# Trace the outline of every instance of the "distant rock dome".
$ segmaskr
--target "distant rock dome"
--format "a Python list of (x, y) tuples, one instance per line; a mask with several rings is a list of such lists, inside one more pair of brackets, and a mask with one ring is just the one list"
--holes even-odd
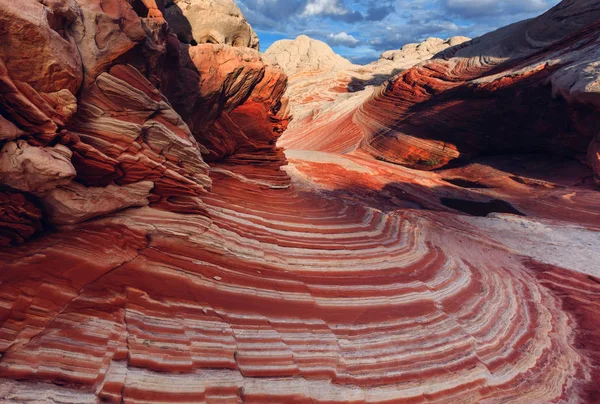
[(424, 58), (428, 58), (450, 47), (458, 45), (471, 40), (470, 38), (461, 36), (455, 36), (445, 40), (438, 38), (430, 37), (420, 43), (411, 43), (404, 45), (400, 50), (389, 50), (381, 54), (380, 59), (390, 60), (396, 62), (407, 60), (412, 60)]
[(272, 44), (263, 55), (269, 63), (278, 65), (283, 69), (286, 74), (291, 75), (299, 72), (318, 71), (328, 71), (338, 69), (349, 68), (353, 66), (351, 62), (334, 52), (329, 45), (321, 41), (309, 37), (305, 35), (301, 35), (293, 40), (279, 40)]

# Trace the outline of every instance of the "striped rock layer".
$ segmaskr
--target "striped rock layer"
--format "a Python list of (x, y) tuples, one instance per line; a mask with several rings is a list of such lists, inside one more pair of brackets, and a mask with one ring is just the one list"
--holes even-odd
[[(377, 61), (364, 66), (355, 65), (335, 53), (326, 43), (302, 35), (294, 40), (281, 40), (274, 43), (264, 52), (264, 58), (271, 63), (280, 66), (289, 78), (289, 84), (286, 94), (290, 101), (290, 110), (294, 117), (287, 130), (277, 142), (281, 147), (292, 149), (300, 147), (304, 149), (318, 147), (321, 151), (325, 148), (338, 151), (345, 151), (356, 142), (356, 138), (347, 136), (343, 139), (330, 132), (337, 131), (347, 132), (347, 122), (341, 123), (341, 128), (327, 126), (333, 122), (341, 122), (353, 110), (371, 96), (378, 86), (398, 73), (432, 57), (439, 52), (470, 40), (465, 37), (453, 37), (445, 41), (438, 38), (429, 38), (421, 43), (407, 44), (402, 49), (384, 52)], [(322, 131), (329, 134), (312, 140), (313, 135)]]
[[(504, 153), (542, 153), (575, 158), (586, 161), (598, 173), (598, 136), (600, 129), (598, 118), (598, 20), (600, 12), (597, 2), (580, 0), (564, 1), (540, 17), (511, 25), (441, 52), (430, 60), (403, 71), (373, 92), (362, 91), (348, 100), (338, 97), (324, 87), (319, 88), (320, 97), (336, 100), (319, 106), (299, 124), (293, 124), (279, 144), (289, 149), (319, 150), (340, 153), (350, 153), (358, 149), (365, 151), (379, 159), (414, 168), (428, 170), (444, 167), (452, 161), (456, 164), (476, 157)], [(315, 96), (299, 101), (313, 107)], [(357, 80), (351, 80), (347, 88), (356, 90)], [(292, 80), (291, 89), (302, 85)], [(301, 91), (289, 96), (293, 98), (306, 93)]]
[[(290, 133), (299, 146), (284, 151), (276, 142), (289, 123), (285, 75), (277, 68), (264, 64), (255, 50), (224, 45), (180, 43), (162, 16), (160, 1), (83, 0), (45, 5), (32, 0), (20, 12), (14, 1), (0, 4), (0, 18), (21, 16), (29, 31), (8, 31), (7, 36), (37, 31), (42, 38), (79, 49), (81, 60), (41, 53), (27, 65), (32, 71), (24, 76), (4, 62), (0, 83), (11, 88), (0, 96), (2, 139), (0, 169), (23, 178), (0, 187), (0, 400), (9, 403), (404, 403), (597, 402), (600, 398), (600, 275), (596, 266), (600, 229), (600, 195), (593, 185), (590, 168), (574, 161), (537, 156), (484, 158), (459, 167), (436, 171), (420, 171), (376, 159), (367, 147), (336, 146), (337, 132), (323, 144), (310, 131)], [(345, 126), (334, 120), (340, 135), (364, 124), (370, 101), (349, 113)], [(73, 86), (58, 96), (50, 78), (59, 72)], [(83, 75), (72, 74), (81, 64)], [(26, 81), (36, 73), (43, 79)], [(375, 114), (370, 124), (383, 121)], [(52, 74), (43, 69), (53, 63)]]
[[(363, 205), (289, 189), (272, 189), (254, 181), (220, 173), (214, 176), (213, 192), (206, 199), (211, 219), (144, 208), (69, 229), (1, 254), (4, 261), (2, 296), (3, 326), (1, 330), (3, 397), (7, 401), (112, 402), (403, 402), (553, 401), (563, 398), (590, 400), (597, 392), (596, 352), (592, 336), (578, 330), (582, 321), (597, 321), (596, 302), (600, 289), (595, 278), (545, 266), (530, 268), (519, 258), (464, 223), (445, 215), (395, 211), (388, 213)], [(260, 192), (261, 199), (249, 197)]]

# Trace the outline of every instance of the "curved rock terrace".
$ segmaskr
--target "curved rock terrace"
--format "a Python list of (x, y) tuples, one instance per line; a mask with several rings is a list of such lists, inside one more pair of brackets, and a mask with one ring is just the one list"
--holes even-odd
[(277, 42), (261, 55), (257, 36), (233, 0), (1, 0), (0, 13), (0, 402), (14, 403), (600, 403), (600, 2), (588, 0), (565, 0), (541, 16), (474, 38), (430, 39), (382, 54), (379, 61), (360, 67), (335, 54), (325, 43), (304, 36)]

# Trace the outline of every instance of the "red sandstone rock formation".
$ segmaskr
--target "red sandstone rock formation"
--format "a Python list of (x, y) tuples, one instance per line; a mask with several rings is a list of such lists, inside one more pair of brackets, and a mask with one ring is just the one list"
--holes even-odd
[[(243, 154), (256, 148), (273, 149), (273, 131), (282, 132), (286, 117), (279, 101), (285, 88), (285, 77), (274, 68), (264, 66), (256, 50), (208, 45), (190, 47), (176, 42), (154, 1), (129, 3), (125, 1), (52, 3), (48, 7), (30, 0), (22, 10), (15, 1), (4, 4), (2, 16), (8, 40), (3, 43), (3, 58), (12, 62), (4, 64), (6, 89), (3, 93), (3, 139), (7, 140), (0, 155), (2, 183), (15, 189), (35, 194), (44, 208), (45, 219), (55, 224), (72, 223), (132, 206), (151, 204), (186, 213), (204, 212), (201, 196), (212, 185), (202, 153), (212, 161), (238, 153)], [(256, 110), (260, 125), (223, 136), (220, 120), (236, 126), (236, 116), (245, 123), (244, 110)], [(17, 45), (24, 42), (23, 56), (11, 54), (11, 44)], [(33, 59), (32, 46), (42, 46), (47, 53)], [(47, 39), (48, 43), (34, 44), (36, 35)], [(15, 63), (19, 60), (26, 64), (27, 70)], [(220, 66), (211, 76), (213, 66)]]
[[(0, 247), (0, 399), (8, 403), (47, 402), (69, 403), (278, 402), (597, 402), (600, 362), (600, 282), (597, 268), (600, 196), (591, 183), (588, 168), (571, 161), (502, 156), (436, 172), (415, 170), (375, 159), (401, 149), (381, 149), (390, 122), (401, 123), (415, 99), (402, 94), (409, 79), (419, 78), (414, 96), (432, 103), (472, 102), (473, 93), (489, 99), (529, 80), (514, 73), (549, 60), (549, 48), (564, 60), (583, 55), (590, 58), (594, 49), (589, 30), (576, 31), (594, 11), (592, 2), (565, 2), (556, 15), (565, 31), (541, 27), (535, 31), (550, 41), (535, 55), (528, 49), (496, 68), (448, 56), (407, 71), (364, 105), (347, 105), (321, 125), (292, 130), (288, 141), (298, 147), (285, 153), (275, 143), (289, 122), (285, 74), (263, 63), (256, 50), (225, 45), (180, 43), (162, 16), (163, 2), (118, 0), (57, 2), (28, 0), (0, 3), (0, 19), (4, 41), (0, 46)], [(579, 135), (594, 128), (593, 70), (557, 64), (547, 76), (566, 100), (550, 104), (556, 121), (568, 114), (574, 132), (553, 146), (580, 139)], [(521, 87), (522, 100), (549, 98), (536, 75), (530, 86)], [(39, 58), (26, 51), (32, 37), (40, 40)], [(531, 108), (532, 132), (546, 116)], [(475, 135), (483, 130), (466, 126), (470, 141), (488, 144)], [(443, 80), (452, 64), (460, 81)], [(566, 73), (575, 71), (577, 80), (569, 87)], [(15, 68), (13, 51), (27, 63)], [(422, 130), (438, 127), (431, 116)], [(572, 16), (573, 3), (587, 12)], [(590, 157), (597, 154), (597, 142), (588, 148)], [(465, 46), (454, 54), (476, 52)], [(336, 131), (317, 133), (327, 124)], [(24, 42), (22, 50), (7, 45)]]
[[(303, 35), (293, 40), (282, 40), (275, 42), (263, 55), (268, 61), (281, 67), (289, 75), (289, 86), (286, 94), (290, 99), (290, 110), (295, 118), (289, 128), (278, 141), (280, 146), (290, 149), (296, 148), (342, 152), (352, 151), (363, 136), (359, 131), (349, 132), (347, 127), (352, 121), (353, 111), (370, 96), (380, 84), (391, 78), (399, 72), (430, 58), (441, 51), (469, 40), (464, 37), (454, 37), (445, 41), (438, 38), (429, 38), (420, 44), (408, 44), (399, 50), (384, 52), (378, 61), (364, 66), (354, 65), (334, 52), (327, 44)], [(329, 136), (320, 136), (325, 132)]]
[[(598, 115), (597, 58), (599, 44), (597, 35), (600, 10), (596, 2), (564, 2), (537, 19), (504, 28), (446, 52), (426, 63), (404, 72), (380, 90), (356, 112), (354, 121), (365, 138), (361, 147), (370, 153), (388, 161), (422, 169), (438, 168), (457, 158), (466, 159), (482, 155), (515, 152), (539, 152), (585, 159), (590, 143), (600, 130)], [(587, 162), (595, 167), (597, 158), (591, 151)]]

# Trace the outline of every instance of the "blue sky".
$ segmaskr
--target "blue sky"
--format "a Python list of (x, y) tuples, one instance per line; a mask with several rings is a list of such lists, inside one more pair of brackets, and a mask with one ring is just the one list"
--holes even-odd
[(430, 36), (445, 38), (457, 35), (474, 37), (511, 23), (536, 16), (557, 4), (560, 0), (236, 0), (247, 19), (258, 34), (261, 42), (261, 50), (265, 50), (276, 40), (287, 38), (293, 39), (301, 33), (325, 41), (338, 53), (357, 63), (366, 63), (377, 59), (381, 51), (398, 48), (407, 43), (420, 41)]

